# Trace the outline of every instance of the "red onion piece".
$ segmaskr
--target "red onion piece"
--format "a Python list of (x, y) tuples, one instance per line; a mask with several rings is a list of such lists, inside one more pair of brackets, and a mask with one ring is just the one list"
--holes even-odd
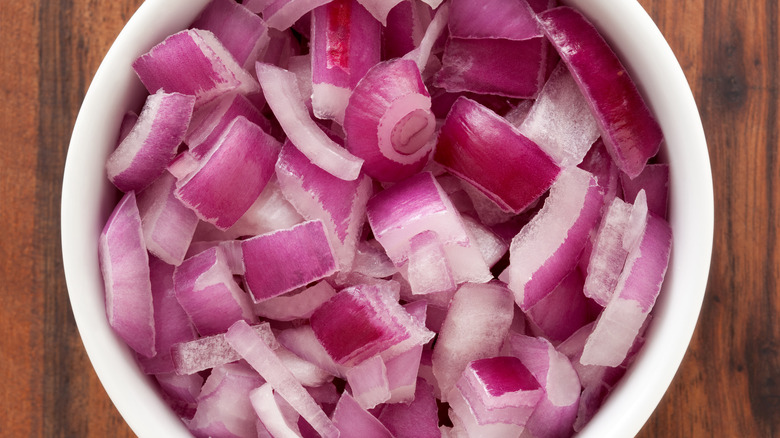
[(355, 400), (361, 408), (368, 410), (373, 408), (380, 404), (388, 401), (391, 397), (386, 367), (380, 355), (376, 355), (357, 364), (346, 369), (346, 378), (352, 392)]
[(583, 291), (586, 296), (591, 298), (603, 307), (607, 305), (614, 291), (628, 254), (627, 250), (623, 248), (623, 240), (632, 210), (632, 206), (616, 197), (607, 207), (594, 239), (594, 243), (587, 267), (587, 275)]
[(469, 234), (470, 241), (474, 241), (479, 249), (487, 265), (492, 268), (504, 255), (509, 248), (509, 243), (481, 224), (476, 220), (468, 216), (463, 216), (464, 223)]
[(176, 180), (170, 173), (165, 172), (153, 184), (138, 194), (137, 199), (138, 206), (141, 216), (145, 243), (148, 251), (167, 263), (173, 265), (180, 265), (184, 259), (198, 223), (198, 217), (194, 212), (181, 203), (174, 195)]
[(538, 21), (545, 34), (556, 49), (590, 104), (608, 151), (619, 168), (631, 177), (636, 177), (643, 169), (647, 160), (658, 152), (663, 136), (661, 129), (619, 59), (596, 29), (581, 13), (570, 7), (558, 7), (538, 14)]
[(382, 37), (382, 47), (383, 59), (399, 58), (419, 46), (432, 15), (430, 7), (420, 0), (403, 0), (391, 9), (387, 16), (387, 20)]
[(195, 414), (197, 407), (197, 398), (200, 392), (204, 382), (204, 378), (197, 374), (181, 376), (173, 373), (159, 373), (154, 376), (160, 387), (163, 399), (169, 404), (174, 411), (184, 419), (191, 419)]
[(196, 107), (230, 91), (245, 94), (255, 93), (260, 90), (256, 80), (240, 66), (230, 53), (211, 32), (191, 28), (172, 35), (133, 62), (133, 67), (142, 82), (151, 94), (161, 89), (168, 93), (176, 92), (196, 97)]
[(562, 167), (566, 167), (579, 164), (583, 159), (591, 146), (600, 136), (598, 125), (591, 112), (587, 101), (562, 61), (548, 79), (519, 129), (526, 137), (533, 141)]
[(640, 190), (644, 190), (646, 194), (648, 207), (649, 211), (661, 218), (666, 218), (668, 200), (669, 182), (669, 164), (647, 164), (640, 175), (633, 179), (628, 178), (625, 174), (621, 174), (620, 179), (623, 191), (624, 197), (627, 202), (634, 202)]
[(329, 2), (331, 0), (276, 0), (269, 3), (267, 7), (263, 10), (263, 15), (269, 27), (279, 30), (285, 30), (293, 26), (293, 24), (310, 11)]
[(197, 337), (197, 333), (188, 316), (179, 303), (175, 295), (175, 290), (173, 282), (174, 267), (152, 256), (149, 261), (150, 276), (154, 310), (155, 340), (155, 347), (156, 355), (150, 358), (138, 354), (138, 359), (145, 373), (149, 374), (172, 373), (174, 369), (174, 364), (171, 353), (171, 347), (175, 344), (193, 340)]
[(166, 93), (160, 91), (148, 97), (136, 123), (109, 157), (106, 163), (107, 176), (115, 186), (124, 192), (133, 190), (140, 191), (149, 185), (162, 174), (170, 161), (174, 158), (190, 122), (194, 103), (192, 96), (176, 93)]
[(258, 77), (269, 105), (290, 141), (317, 166), (337, 177), (346, 180), (353, 180), (358, 178), (363, 162), (361, 158), (356, 157), (329, 138), (327, 134), (311, 119), (297, 85), (297, 80), (294, 74), (288, 71), (269, 64), (257, 63), (256, 68)]
[(577, 166), (593, 174), (597, 179), (599, 185), (604, 193), (605, 203), (607, 205), (617, 196), (622, 196), (622, 190), (620, 180), (620, 171), (609, 155), (603, 140), (600, 137), (591, 147), (581, 163)]
[(283, 147), (276, 165), (276, 173), (282, 191), (291, 204), (308, 220), (321, 220), (327, 229), (327, 235), (340, 269), (343, 273), (350, 270), (355, 256), (358, 238), (363, 228), (367, 201), (374, 191), (370, 178), (364, 175), (352, 181), (346, 181), (336, 177), (316, 166), (292, 144), (288, 140)]
[(450, 0), (451, 7), (449, 23), (449, 32), (453, 37), (474, 39), (485, 38), (501, 38), (518, 41), (542, 35), (528, 6), (525, 1), (517, 1), (507, 2), (500, 0), (484, 0), (480, 2), (465, 0)]
[[(176, 343), (170, 347), (170, 355), (176, 374), (183, 375), (188, 375), (233, 362), (242, 359), (240, 355), (230, 346), (222, 333), (211, 335)], [(252, 327), (256, 332), (265, 339), (270, 348), (276, 350), (280, 347), (271, 330), (269, 323), (265, 322)]]
[(435, 397), (433, 393), (433, 387), (420, 377), (416, 379), (414, 394), (410, 403), (396, 403), (385, 405), (378, 418), (392, 434), (396, 438), (441, 438), (441, 433), (438, 427), (438, 410)]
[(200, 334), (206, 336), (225, 332), (236, 320), (244, 320), (253, 322), (257, 319), (252, 311), (248, 296), (235, 281), (223, 249), (218, 246), (204, 251), (197, 255), (184, 261), (181, 265), (176, 268), (174, 275), (174, 283), (176, 296), (182, 307), (187, 313)]
[[(419, 366), (423, 349), (423, 345), (415, 346), (404, 352), (394, 358), (385, 361), (385, 365), (390, 393), (390, 397), (386, 403), (411, 403), (414, 397)], [(426, 318), (427, 302), (423, 300), (407, 304), (403, 307), (416, 320), (422, 324), (426, 324)]]
[[(374, 285), (363, 285), (344, 289), (315, 311), (311, 317), (311, 327), (317, 338), (337, 364), (352, 366), (380, 353), (384, 360), (388, 360), (416, 345), (424, 344), (434, 336), (423, 324), (416, 320), (398, 304), (398, 298), (389, 294), (386, 286)], [(354, 327), (362, 327), (357, 332)]]
[[(405, 53), (403, 58), (415, 61), (421, 73), (427, 79), (431, 74), (427, 69), (429, 62), (433, 59), (439, 59), (430, 57), (435, 45), (440, 38), (447, 26), (449, 15), (449, 4), (445, 4), (437, 10), (435, 15), (426, 28), (425, 32), (420, 40), (419, 44), (415, 44), (413, 48)], [(429, 16), (429, 14), (423, 13), (423, 15)]]
[(387, 19), (388, 15), (393, 8), (403, 0), (356, 0), (361, 4), (362, 4), (369, 13), (384, 26), (387, 24)]
[(331, 374), (338, 377), (345, 377), (346, 369), (334, 361), (317, 338), (310, 325), (303, 325), (298, 327), (287, 329), (278, 333), (278, 341), (288, 349), (304, 359), (327, 371)]
[(208, 153), (215, 145), (228, 126), (236, 117), (241, 116), (260, 127), (266, 132), (270, 131), (271, 124), (245, 96), (234, 93), (228, 93), (212, 102), (199, 108), (193, 113), (192, 120), (184, 140), (195, 158), (200, 159)]
[(315, 401), (294, 377), (264, 340), (258, 335), (244, 321), (237, 321), (227, 332), (225, 336), (230, 344), (274, 389), (278, 393), (318, 432), (324, 437), (338, 438), (339, 431)]
[(360, 274), (375, 278), (384, 278), (392, 276), (399, 271), (387, 256), (379, 243), (374, 239), (367, 241), (360, 240), (357, 245), (357, 250), (351, 271)]
[(341, 433), (341, 438), (392, 438), (394, 437), (383, 424), (356, 401), (348, 392), (344, 391), (339, 400), (333, 413), (332, 418), (334, 423)]
[(581, 388), (578, 376), (568, 358), (556, 350), (550, 342), (544, 338), (536, 338), (512, 333), (509, 338), (512, 354), (519, 358), (545, 390), (545, 395), (540, 401), (525, 426), (527, 432), (536, 437), (567, 437), (572, 435), (572, 427), (577, 414)]
[[(321, 221), (317, 220), (302, 223), (291, 228), (257, 236), (242, 242), (242, 247), (246, 269), (245, 279), (248, 290), (254, 301), (258, 302), (278, 296), (328, 276), (336, 272), (336, 263), (326, 235), (325, 227)], [(289, 260), (297, 260), (290, 264)]]
[(344, 130), (347, 138), (346, 145), (350, 152), (365, 160), (364, 171), (370, 176), (381, 181), (396, 182), (422, 170), (428, 160), (434, 144), (435, 119), (431, 111), (431, 100), (415, 63), (409, 60), (395, 59), (374, 65), (355, 87), (349, 99), (344, 118)]
[(242, 4), (253, 13), (258, 14), (262, 13), (265, 8), (273, 2), (273, 0), (243, 0)]
[(333, 119), (340, 123), (344, 121), (344, 111), (347, 105), (351, 91), (368, 70), (380, 60), (381, 24), (356, 0), (334, 0), (312, 11), (311, 67), (311, 78), (313, 90), (312, 101), (314, 115), (321, 119)]
[(206, 30), (212, 32), (232, 55), (237, 62), (245, 69), (251, 67), (260, 53), (266, 49), (270, 39), (264, 20), (243, 5), (231, 0), (212, 0), (190, 26), (193, 28)]
[(467, 98), (461, 97), (455, 103), (449, 113), (441, 130), (434, 159), (454, 174), (464, 179), (478, 188), (506, 211), (517, 213), (522, 211), (549, 189), (559, 172), (559, 168), (545, 152), (525, 137), (504, 119), (480, 104)]
[(587, 365), (617, 366), (624, 360), (640, 329), (653, 306), (660, 290), (668, 265), (672, 243), (672, 233), (669, 224), (664, 220), (650, 213), (642, 224), (644, 228), (635, 240), (634, 246), (630, 248), (626, 262), (612, 297), (597, 321), (595, 327), (586, 344), (580, 362)]
[(555, 344), (565, 340), (579, 329), (595, 319), (597, 312), (594, 308), (601, 310), (597, 305), (591, 304), (583, 293), (584, 278), (579, 269), (575, 269), (564, 278), (552, 292), (538, 302), (525, 313), (528, 318), (539, 331), (538, 335), (543, 336)]
[(129, 192), (122, 197), (110, 216), (99, 238), (98, 245), (100, 266), (104, 281), (106, 294), (106, 313), (108, 321), (113, 329), (127, 344), (131, 348), (143, 356), (150, 357), (156, 356), (154, 311), (148, 254), (144, 243), (141, 220), (134, 192)]
[(279, 143), (259, 127), (239, 115), (226, 129), (215, 145), (200, 161), (197, 169), (177, 182), (176, 196), (186, 205), (194, 210), (200, 219), (213, 224), (220, 229), (226, 229), (233, 225), (243, 216), (258, 197), (273, 174), (273, 170), (280, 148)]
[(588, 241), (591, 230), (597, 226), (603, 202), (603, 196), (593, 176), (586, 171), (573, 167), (562, 172), (552, 187), (550, 194), (539, 213), (513, 238), (510, 248), (509, 287), (515, 294), (515, 300), (521, 309), (527, 310), (550, 293), (567, 274), (576, 267), (579, 257)]
[(510, 291), (499, 282), (483, 284), (464, 284), (456, 292), (436, 342), (432, 358), (433, 372), (436, 377), (441, 394), (442, 401), (447, 401), (446, 397), (454, 386), (465, 368), (473, 360), (496, 356), (508, 332), (513, 316), (513, 303)]
[(266, 383), (261, 386), (251, 391), (249, 397), (252, 406), (263, 426), (273, 438), (296, 438), (300, 437), (300, 432), (297, 425), (299, 415), (283, 398), (275, 396), (273, 388), (270, 384)]
[(410, 248), (406, 276), (412, 289), (412, 293), (416, 295), (424, 295), (432, 293), (450, 292), (455, 290), (456, 284), (451, 272), (444, 248), (435, 231), (428, 230), (420, 233), (410, 239)]
[(263, 379), (249, 367), (241, 363), (236, 363), (215, 367), (205, 382), (197, 401), (197, 411), (188, 426), (194, 435), (199, 438), (223, 436), (236, 437), (251, 437), (256, 435), (255, 416), (249, 397), (250, 392), (264, 383)]
[(300, 384), (306, 387), (317, 387), (333, 381), (333, 375), (314, 364), (304, 359), (282, 346), (274, 351), (284, 365), (293, 375)]
[(325, 280), (320, 282), (297, 293), (282, 295), (254, 304), (255, 313), (262, 317), (279, 321), (292, 321), (298, 319), (308, 319), (314, 311), (322, 304), (335, 295), (336, 291)]

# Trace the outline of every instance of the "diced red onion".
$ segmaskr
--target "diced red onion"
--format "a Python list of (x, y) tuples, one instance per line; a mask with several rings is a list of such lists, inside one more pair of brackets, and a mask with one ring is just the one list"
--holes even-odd
[(403, 58), (412, 60), (416, 63), (421, 74), (426, 74), (426, 68), (431, 58), (431, 54), (435, 44), (440, 38), (447, 26), (449, 15), (449, 3), (442, 5), (437, 11), (435, 15), (426, 28), (425, 32), (420, 40), (419, 44), (415, 44), (414, 48), (408, 51), (404, 54)]
[(109, 180), (124, 193), (132, 190), (140, 191), (149, 185), (162, 174), (170, 161), (174, 158), (190, 122), (194, 103), (194, 97), (178, 93), (166, 93), (161, 90), (148, 97), (136, 123), (108, 158), (106, 164), (106, 170)]
[(562, 167), (566, 167), (579, 164), (591, 146), (600, 136), (599, 128), (591, 112), (587, 101), (562, 61), (548, 79), (519, 129), (526, 137), (533, 141)]
[(312, 11), (311, 68), (313, 89), (312, 102), (314, 115), (321, 119), (333, 119), (340, 123), (344, 121), (344, 111), (347, 105), (351, 91), (368, 70), (380, 60), (381, 24), (356, 0), (334, 0)]
[(580, 254), (588, 241), (591, 230), (597, 226), (603, 202), (603, 196), (593, 176), (586, 171), (573, 167), (563, 171), (551, 188), (550, 196), (546, 199), (543, 207), (512, 241), (510, 248), (509, 287), (515, 294), (515, 300), (522, 310), (527, 310), (552, 291), (577, 264)]
[(376, 278), (385, 278), (394, 275), (398, 270), (382, 249), (381, 245), (374, 239), (366, 241), (362, 240), (358, 241), (357, 250), (351, 271)]
[(310, 325), (303, 325), (298, 327), (287, 329), (278, 333), (278, 341), (288, 349), (308, 361), (327, 371), (334, 376), (345, 377), (345, 367), (337, 364), (330, 356), (321, 343), (320, 343)]
[(388, 15), (393, 8), (403, 0), (356, 0), (364, 6), (366, 10), (384, 26), (387, 24), (387, 19)]
[(441, 394), (442, 401), (446, 401), (447, 396), (470, 361), (497, 355), (512, 321), (513, 307), (511, 292), (499, 282), (483, 284), (464, 284), (457, 291), (450, 305), (447, 315), (437, 339), (432, 358), (433, 369)]
[(358, 238), (363, 228), (367, 202), (373, 191), (373, 186), (369, 177), (364, 175), (352, 181), (346, 181), (336, 177), (316, 166), (292, 144), (288, 140), (283, 147), (276, 165), (276, 174), (282, 191), (290, 203), (308, 220), (320, 219), (326, 228), (328, 238), (341, 271), (346, 272), (350, 270), (355, 256)]
[(297, 424), (299, 414), (293, 409), (289, 405), (283, 398), (275, 396), (272, 385), (266, 383), (251, 391), (249, 395), (249, 399), (254, 410), (262, 424), (273, 438), (300, 438), (300, 433)]
[(260, 53), (265, 50), (270, 40), (265, 22), (257, 15), (243, 5), (231, 0), (211, 0), (210, 2), (192, 24), (192, 28), (207, 30), (212, 32), (232, 55), (239, 65), (246, 69), (252, 66)]
[(382, 51), (384, 60), (401, 57), (420, 45), (422, 39), (426, 29), (431, 20), (431, 9), (420, 0), (402, 0), (399, 4), (392, 8), (387, 16), (387, 21), (384, 27)]
[(346, 135), (346, 147), (355, 155), (365, 160), (364, 167), (365, 173), (381, 181), (396, 182), (422, 170), (428, 160), (434, 145), (435, 118), (431, 111), (431, 100), (415, 63), (405, 59), (396, 59), (375, 64), (354, 88), (345, 111), (344, 128)]
[(639, 93), (634, 83), (616, 55), (591, 23), (578, 11), (570, 7), (558, 7), (538, 14), (538, 21), (545, 34), (556, 49), (590, 104), (608, 151), (619, 168), (631, 177), (636, 177), (643, 169), (647, 160), (658, 152), (664, 134)]
[[(170, 347), (170, 356), (176, 373), (180, 375), (189, 375), (212, 368), (239, 360), (241, 356), (229, 345), (223, 333), (212, 335), (177, 343)], [(265, 322), (252, 327), (266, 342), (274, 351), (280, 347), (271, 330), (269, 323)]]
[(200, 392), (204, 382), (203, 377), (197, 374), (181, 376), (173, 373), (159, 373), (154, 376), (162, 391), (162, 396), (165, 401), (169, 403), (174, 411), (184, 419), (191, 419), (195, 414), (197, 407), (197, 398)]
[(258, 14), (262, 13), (265, 8), (273, 2), (273, 0), (243, 0), (242, 5), (254, 13)]
[(336, 292), (333, 287), (325, 281), (320, 281), (315, 285), (293, 294), (282, 295), (254, 304), (255, 313), (260, 316), (279, 321), (290, 321), (298, 319), (307, 319), (322, 304), (331, 298)]
[(444, 248), (435, 231), (428, 230), (422, 232), (411, 238), (410, 243), (410, 251), (408, 261), (407, 277), (414, 295), (423, 295), (432, 293), (453, 291), (456, 287), (446, 256)]
[(628, 254), (627, 250), (623, 248), (623, 239), (633, 207), (617, 197), (608, 205), (595, 236), (594, 243), (587, 267), (587, 271), (583, 292), (586, 296), (591, 298), (603, 307), (607, 305), (613, 293)]
[(273, 351), (284, 365), (293, 375), (300, 384), (306, 387), (316, 387), (333, 381), (333, 375), (314, 364), (304, 359), (282, 346), (281, 346)]
[(293, 26), (293, 24), (306, 14), (316, 8), (331, 1), (329, 0), (276, 0), (269, 3), (267, 7), (263, 10), (263, 16), (268, 26), (278, 30), (285, 30)]
[(364, 409), (371, 409), (380, 404), (388, 401), (391, 395), (387, 375), (387, 369), (380, 355), (376, 355), (357, 364), (351, 367), (346, 370), (346, 378), (354, 397), (355, 401)]
[(151, 94), (161, 89), (168, 93), (176, 92), (196, 97), (196, 107), (230, 91), (245, 94), (257, 93), (260, 89), (257, 82), (248, 72), (243, 69), (212, 32), (192, 28), (172, 35), (133, 62), (133, 67), (142, 82)]
[(258, 335), (244, 321), (237, 321), (227, 332), (225, 336), (230, 344), (274, 389), (278, 393), (318, 432), (325, 438), (331, 437), (335, 438), (339, 437), (339, 432), (320, 407), (283, 364), (266, 342)]
[(378, 418), (392, 434), (396, 438), (440, 438), (441, 434), (438, 427), (438, 410), (435, 397), (433, 393), (433, 387), (421, 378), (417, 378), (414, 393), (410, 403), (396, 403), (385, 405)]
[(256, 321), (256, 317), (253, 313), (248, 296), (235, 281), (223, 249), (218, 246), (204, 251), (197, 255), (184, 261), (181, 265), (176, 268), (174, 275), (174, 284), (178, 301), (187, 313), (200, 334), (204, 336), (225, 332), (236, 320)]
[[(336, 262), (326, 235), (325, 227), (320, 220), (303, 222), (291, 228), (257, 236), (242, 242), (242, 247), (246, 269), (245, 279), (248, 290), (255, 302), (275, 297), (331, 275), (336, 271)], [(289, 260), (296, 260), (296, 263), (289, 263)]]
[(348, 392), (344, 391), (341, 396), (332, 415), (333, 422), (339, 430), (341, 434), (341, 438), (393, 438), (393, 436), (382, 423), (357, 402)]
[(565, 340), (576, 331), (594, 319), (596, 314), (591, 304), (583, 293), (584, 278), (579, 269), (575, 269), (564, 278), (552, 292), (538, 302), (526, 312), (528, 319), (541, 330), (540, 334), (552, 342), (557, 343)]
[(356, 180), (363, 164), (363, 160), (353, 155), (333, 141), (311, 118), (305, 105), (297, 85), (297, 80), (294, 74), (288, 71), (269, 64), (257, 63), (256, 68), (259, 80), (268, 103), (277, 119), (292, 143), (317, 166), (337, 177), (346, 180)]
[(468, 216), (463, 216), (464, 224), (469, 234), (470, 241), (474, 241), (479, 249), (487, 265), (492, 267), (502, 258), (509, 248), (508, 242), (502, 239), (497, 235), (474, 219)]
[(153, 299), (148, 254), (144, 243), (141, 220), (134, 192), (128, 192), (121, 199), (108, 219), (98, 241), (99, 262), (104, 281), (106, 296), (106, 313), (108, 321), (115, 332), (134, 350), (143, 356), (150, 357), (155, 356), (155, 331)]
[[(394, 358), (385, 361), (388, 382), (390, 393), (390, 397), (386, 403), (411, 403), (414, 397), (417, 378), (420, 361), (423, 349), (423, 345), (415, 346), (404, 352)], [(404, 307), (409, 314), (416, 320), (422, 324), (426, 324), (426, 318), (427, 302), (423, 300), (406, 304)]]
[(603, 140), (600, 137), (591, 147), (581, 163), (578, 166), (594, 175), (604, 194), (605, 204), (607, 205), (617, 196), (622, 196), (622, 190), (620, 182), (620, 171), (610, 157)]
[(288, 61), (288, 70), (295, 74), (299, 90), (304, 100), (305, 105), (309, 111), (313, 111), (312, 98), (313, 91), (312, 76), (312, 56), (310, 52), (304, 55), (291, 56)]
[(522, 211), (549, 189), (559, 172), (559, 168), (545, 152), (525, 137), (504, 119), (480, 104), (467, 98), (461, 97), (455, 103), (449, 113), (441, 130), (434, 159), (452, 172), (475, 186), (505, 210), (517, 213)]
[(213, 148), (200, 160), (198, 169), (177, 182), (176, 196), (186, 205), (194, 210), (201, 220), (214, 224), (218, 228), (224, 230), (235, 224), (246, 212), (258, 197), (273, 174), (273, 170), (280, 148), (279, 143), (259, 127), (242, 116), (238, 116), (226, 129)]
[(460, 438), (477, 437), (496, 437), (519, 438), (524, 430), (522, 426), (516, 424), (503, 422), (495, 422), (480, 424), (477, 420), (476, 416), (460, 391), (454, 388), (448, 397), (448, 402), (450, 406), (449, 413), (449, 417), (453, 423), (453, 427), (448, 436)]
[(644, 169), (640, 175), (633, 179), (628, 178), (626, 174), (622, 174), (620, 179), (623, 191), (624, 197), (627, 202), (634, 202), (640, 190), (644, 190), (646, 194), (648, 207), (649, 211), (662, 218), (666, 218), (668, 193), (669, 187), (669, 164), (648, 164)]
[(117, 144), (121, 143), (124, 139), (130, 133), (137, 122), (139, 118), (139, 116), (136, 112), (132, 111), (128, 111), (124, 116), (120, 125), (119, 131), (119, 135)]

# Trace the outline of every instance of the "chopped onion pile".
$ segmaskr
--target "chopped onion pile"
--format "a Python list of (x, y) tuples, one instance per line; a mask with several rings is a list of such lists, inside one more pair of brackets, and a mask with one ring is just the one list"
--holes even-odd
[(106, 163), (107, 178), (124, 193), (100, 236), (98, 252), (105, 285), (107, 321), (135, 353), (141, 368), (158, 381), (161, 394), (196, 437), (559, 437), (572, 435), (588, 423), (640, 350), (669, 262), (673, 237), (666, 216), (670, 168), (655, 158), (662, 140), (660, 128), (616, 55), (581, 13), (550, 0), (251, 0), (212, 0), (189, 29), (172, 35), (136, 60), (133, 67), (149, 93), (144, 107), (124, 118), (116, 149)]

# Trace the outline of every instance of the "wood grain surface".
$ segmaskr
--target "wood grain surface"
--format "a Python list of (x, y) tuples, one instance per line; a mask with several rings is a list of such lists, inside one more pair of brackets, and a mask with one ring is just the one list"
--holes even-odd
[[(777, 228), (780, 200), (778, 154), (778, 22), (780, 22), (777, 0), (640, 0), (670, 43), (687, 76), (700, 110), (708, 140), (714, 178), (716, 213), (713, 260), (707, 294), (692, 344), (668, 393), (641, 432), (640, 437), (780, 437), (780, 298), (777, 268), (780, 257)], [(0, 5), (0, 258), (0, 437), (127, 437), (134, 436), (110, 402), (87, 359), (69, 306), (60, 253), (59, 208), (61, 181), (70, 133), (82, 99), (100, 61), (141, 0), (55, 0), (1, 1)]]

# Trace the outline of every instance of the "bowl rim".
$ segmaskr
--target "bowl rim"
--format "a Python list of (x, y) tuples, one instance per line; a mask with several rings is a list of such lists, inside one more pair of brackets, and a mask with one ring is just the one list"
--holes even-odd
[[(561, 0), (565, 4), (575, 6), (591, 20), (618, 53), (657, 117), (667, 140), (676, 145), (686, 145), (670, 151), (664, 143), (664, 154), (669, 158), (671, 188), (685, 187), (685, 191), (670, 190), (670, 221), (675, 234), (669, 271), (654, 311), (655, 317), (647, 333), (647, 341), (635, 362), (593, 419), (580, 433), (580, 437), (632, 436), (639, 432), (666, 392), (685, 355), (699, 317), (708, 280), (714, 231), (714, 192), (706, 139), (697, 107), (684, 73), (667, 42), (650, 17), (636, 0)], [(97, 239), (110, 212), (106, 206), (118, 196), (101, 172), (96, 174), (95, 166), (101, 169), (110, 151), (103, 146), (114, 138), (125, 109), (139, 107), (143, 88), (129, 66), (132, 61), (168, 35), (182, 29), (192, 21), (209, 0), (146, 0), (123, 28), (101, 63), (86, 94), (75, 123), (66, 159), (61, 196), (61, 231), (63, 264), (72, 311), (87, 354), (106, 392), (131, 429), (140, 437), (191, 437), (190, 432), (159, 396), (150, 377), (143, 374), (134, 360), (134, 355), (112, 331), (105, 317), (102, 279), (98, 268)], [(86, 205), (96, 206), (100, 217), (85, 217)], [(696, 211), (697, 217), (680, 217), (675, 211)], [(113, 95), (127, 105), (119, 105), (102, 97)], [(653, 59), (645, 59), (639, 53), (643, 50), (653, 51)], [(661, 86), (664, 88), (651, 95), (643, 91)], [(676, 103), (670, 109), (663, 102), (672, 98)], [(150, 23), (163, 23), (150, 28)]]

